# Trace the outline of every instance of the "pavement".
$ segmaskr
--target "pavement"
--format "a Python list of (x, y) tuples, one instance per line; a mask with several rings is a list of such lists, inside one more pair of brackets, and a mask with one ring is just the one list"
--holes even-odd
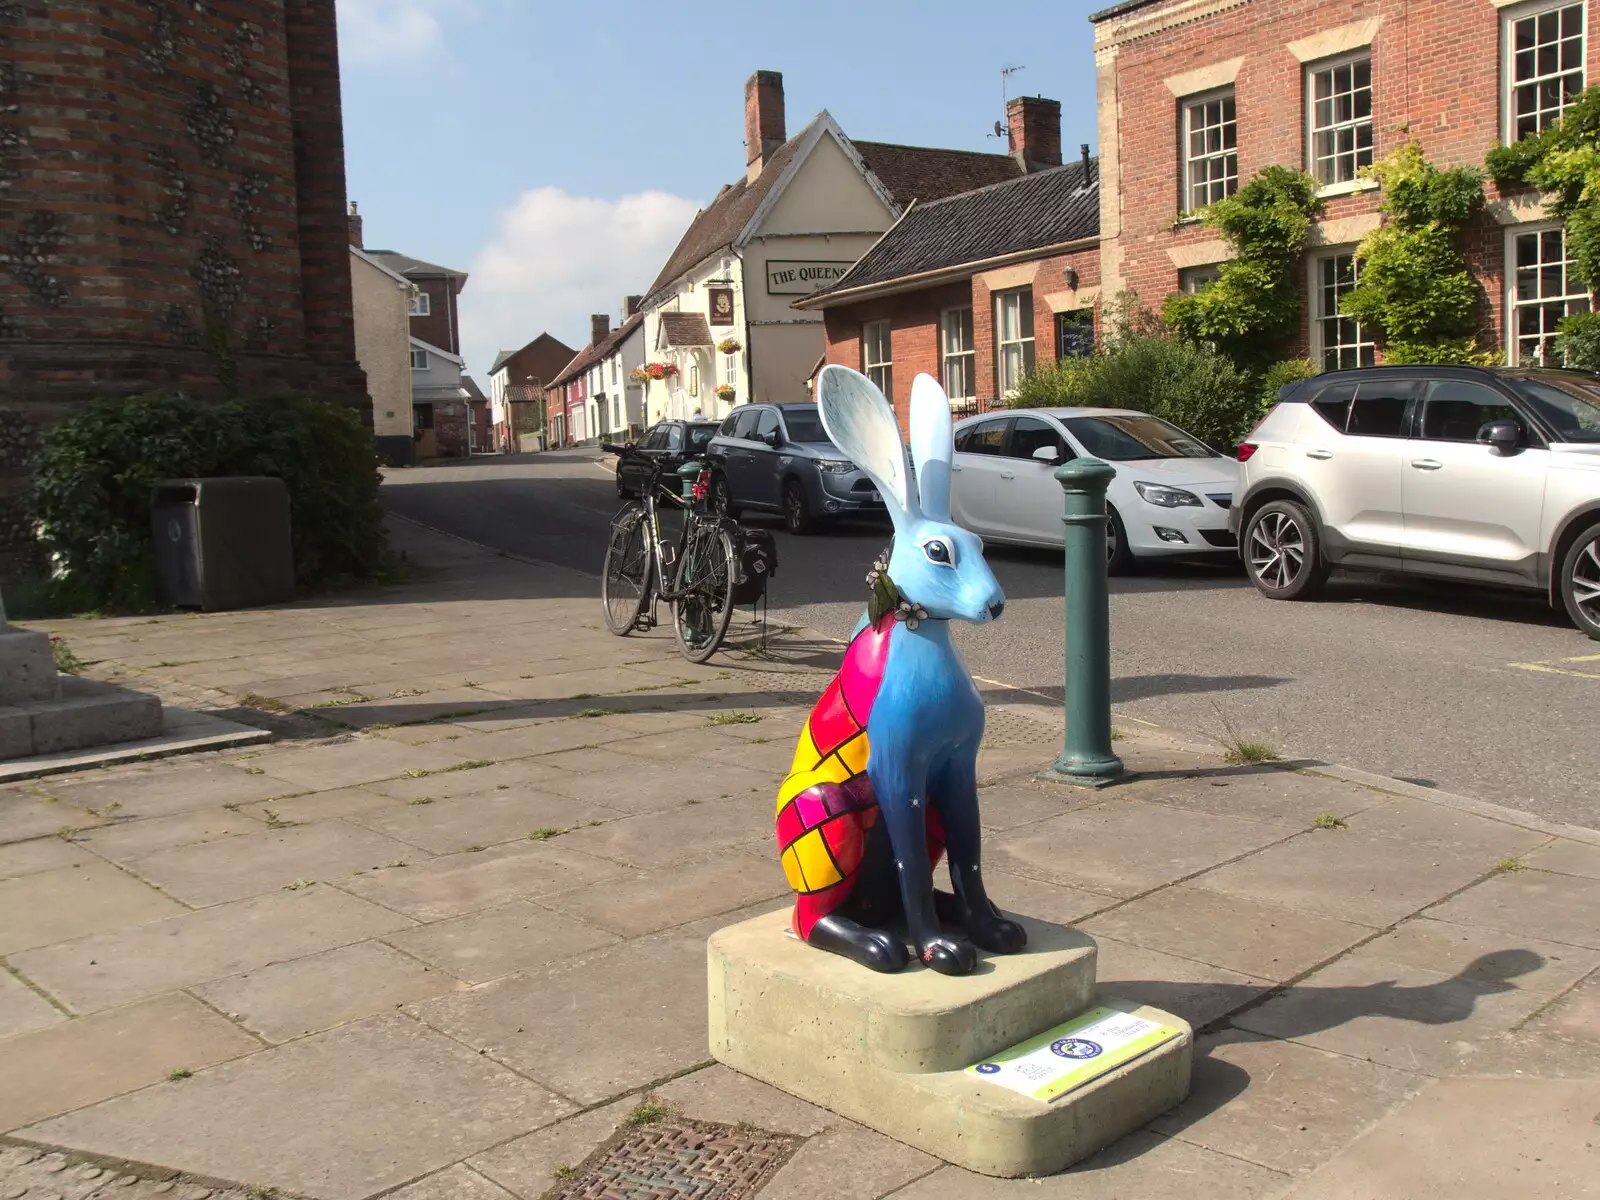
[[(1594, 738), (1592, 716), (1600, 691), (1600, 649), (1535, 595), (1336, 574), (1324, 599), (1312, 604), (1273, 603), (1258, 595), (1237, 566), (1172, 564), (1112, 581), (1114, 698), (1122, 711), (1206, 743), (1231, 735), (1274, 742), (1288, 754), (1363, 765), (1372, 771), (1600, 830), (1600, 739)], [(591, 451), (475, 461), (447, 471), (389, 471), (384, 501), (396, 512), (512, 553), (598, 575), (608, 520), (617, 505), (613, 479)], [(986, 556), (1009, 597), (1005, 620), (991, 628), (958, 630), (958, 641), (973, 671), (1060, 699), (1063, 640), (1061, 555), (991, 546)], [(860, 576), (889, 535), (885, 524), (850, 523), (804, 539), (787, 536), (774, 519), (754, 517), (775, 532), (781, 565), (771, 594), (772, 612), (787, 622), (846, 638), (860, 614)], [(839, 562), (864, 564), (841, 572)]]
[(797, 627), (775, 629), (765, 645), (741, 618), (736, 644), (701, 668), (683, 663), (665, 632), (617, 640), (603, 630), (593, 579), (395, 522), (395, 541), (415, 570), (402, 586), (258, 611), (56, 623), (91, 673), (275, 732), (272, 745), (73, 773), (0, 788), (0, 1196), (7, 1200), (301, 1196), (318, 1200), (533, 1200), (537, 1197), (1132, 1198), (1396, 1199), (1600, 1196), (1600, 833), (1324, 762), (1230, 767), (1218, 752), (1119, 714), (1117, 747), (1138, 777), (1098, 792), (1036, 782), (1060, 743), (1061, 712), (1046, 695), (986, 683), (989, 724), (980, 763), (988, 885), (1002, 907), (1092, 934), (1104, 990), (1177, 1012), (1198, 1029), (1194, 1088), (1187, 1102), (1069, 1173), (1039, 1181), (998, 1181), (971, 1175), (707, 1061), (705, 938), (720, 926), (788, 904), (771, 834), (773, 796), (804, 718), (838, 660), (839, 644)]

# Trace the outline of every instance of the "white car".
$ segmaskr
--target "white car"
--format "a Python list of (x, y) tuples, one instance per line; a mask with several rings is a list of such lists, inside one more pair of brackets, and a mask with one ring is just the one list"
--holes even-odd
[(1084, 408), (1003, 410), (968, 418), (955, 425), (951, 504), (954, 520), (990, 542), (1057, 548), (1064, 544), (1063, 491), (1053, 474), (1060, 464), (1080, 456), (1109, 462), (1117, 474), (1108, 487), (1108, 559), (1112, 573), (1131, 569), (1137, 560), (1157, 557), (1236, 556), (1236, 538), (1227, 526), (1239, 465), (1170, 423), (1134, 410)]

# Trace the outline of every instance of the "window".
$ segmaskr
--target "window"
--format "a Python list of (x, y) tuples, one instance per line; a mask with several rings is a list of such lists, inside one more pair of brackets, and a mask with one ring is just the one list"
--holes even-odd
[(1511, 361), (1521, 365), (1560, 365), (1551, 343), (1561, 319), (1571, 314), (1590, 311), (1591, 301), (1578, 279), (1568, 255), (1564, 228), (1545, 227), (1533, 230), (1513, 230), (1509, 235), (1508, 263)]
[(649, 430), (642, 441), (641, 448), (645, 450), (665, 450), (667, 441), (667, 426), (658, 424)]
[(723, 381), (731, 385), (737, 385), (739, 373), (739, 351), (723, 354)]
[(784, 422), (789, 440), (801, 443), (829, 443), (828, 435), (822, 425), (819, 413), (813, 408), (789, 408), (784, 411)]
[(1460, 380), (1441, 380), (1430, 383), (1421, 411), (1421, 437), (1426, 440), (1460, 442), (1476, 442), (1481, 427), (1491, 421), (1512, 420), (1521, 425), (1521, 421), (1512, 403), (1496, 391), (1482, 384)]
[(867, 323), (863, 327), (862, 347), (863, 361), (863, 371), (887, 398), (892, 399), (892, 366), (890, 321), (884, 320)]
[(1308, 73), (1309, 150), (1310, 172), (1321, 184), (1332, 185), (1354, 181), (1360, 168), (1372, 166), (1374, 154), (1372, 111), (1372, 69), (1370, 57), (1365, 54), (1323, 66)]
[(1011, 423), (1011, 418), (997, 418), (976, 423), (963, 429), (955, 443), (955, 449), (962, 453), (997, 456), (1003, 454), (1008, 430)]
[(1192, 295), (1220, 278), (1220, 265), (1211, 264), (1203, 266), (1189, 268), (1179, 271), (1179, 286), (1181, 291)]
[(1570, 101), (1585, 88), (1585, 5), (1580, 2), (1551, 3), (1547, 2), (1515, 10), (1506, 15), (1503, 60), (1506, 96), (1506, 141), (1515, 142), (1557, 124)]
[(1015, 421), (1010, 444), (1009, 457), (1031, 460), (1040, 448), (1050, 448), (1056, 452), (1056, 462), (1061, 462), (1074, 457), (1061, 434), (1052, 426), (1040, 418), (1020, 415)]
[(410, 316), (430, 316), (430, 295), (418, 289), (412, 293), (408, 310)]
[(623, 428), (622, 405), (622, 400), (620, 396), (613, 400), (613, 426), (619, 430)]
[(665, 449), (669, 452), (681, 451), (683, 447), (683, 425), (674, 423), (665, 428), (666, 442)]
[(750, 436), (755, 440), (765, 442), (778, 432), (778, 419), (775, 411), (769, 408), (762, 408), (759, 412), (754, 431)]
[(1350, 407), (1356, 393), (1357, 385), (1353, 383), (1333, 384), (1323, 389), (1310, 403), (1310, 407), (1332, 427), (1341, 432), (1345, 431)]
[(1374, 366), (1376, 360), (1375, 344), (1370, 335), (1364, 333), (1359, 323), (1339, 314), (1340, 299), (1357, 284), (1359, 274), (1354, 252), (1346, 251), (1312, 259), (1312, 287), (1315, 310), (1313, 325), (1314, 354), (1325, 371)]
[(941, 332), (942, 382), (947, 396), (953, 403), (976, 399), (974, 356), (973, 311), (969, 306), (944, 310), (941, 315)]
[(1569, 376), (1512, 378), (1508, 382), (1556, 432), (1558, 441), (1600, 443), (1600, 390), (1581, 378)]
[(413, 413), (414, 428), (418, 430), (432, 430), (434, 426), (434, 409), (431, 403), (414, 404)]
[(1407, 407), (1415, 391), (1415, 385), (1404, 381), (1361, 385), (1350, 408), (1346, 432), (1352, 436), (1385, 437), (1408, 437)]
[(411, 358), (411, 369), (416, 370), (427, 370), (429, 366), (429, 358), (427, 350), (417, 347), (412, 347), (410, 352)]
[(743, 439), (750, 439), (753, 435), (760, 410), (749, 408), (745, 408), (737, 414), (737, 425), (731, 436)]
[(1011, 395), (1034, 366), (1034, 337), (1032, 288), (1024, 288), (1014, 291), (999, 293), (995, 295), (996, 313), (995, 327), (999, 349), (998, 357), (999, 389), (1002, 396)]
[(1183, 113), (1185, 154), (1184, 210), (1192, 213), (1236, 191), (1238, 186), (1238, 164), (1235, 96), (1231, 89), (1184, 102)]
[(1057, 359), (1085, 357), (1093, 353), (1095, 342), (1093, 309), (1080, 309), (1057, 313), (1055, 318)]
[(1082, 447), (1092, 456), (1108, 461), (1205, 458), (1218, 457), (1212, 449), (1176, 427), (1155, 417), (1119, 414), (1102, 416), (1068, 418), (1064, 423)]

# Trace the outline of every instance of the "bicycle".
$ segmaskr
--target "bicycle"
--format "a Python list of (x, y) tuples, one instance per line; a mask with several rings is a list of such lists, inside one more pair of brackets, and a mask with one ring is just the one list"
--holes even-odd
[[(719, 649), (733, 614), (737, 548), (726, 521), (710, 513), (704, 504), (710, 480), (709, 468), (692, 460), (676, 468), (677, 490), (662, 481), (668, 470), (662, 462), (654, 462), (640, 499), (625, 504), (612, 519), (602, 578), (602, 597), (608, 630), (619, 637), (656, 627), (656, 602), (666, 601), (672, 608), (675, 637), (681, 653), (690, 663), (704, 663)], [(675, 541), (663, 536), (660, 515), (663, 502), (683, 512), (683, 522)], [(647, 458), (633, 447), (607, 444), (601, 448), (620, 457)], [(666, 586), (667, 573), (675, 567), (672, 586)]]

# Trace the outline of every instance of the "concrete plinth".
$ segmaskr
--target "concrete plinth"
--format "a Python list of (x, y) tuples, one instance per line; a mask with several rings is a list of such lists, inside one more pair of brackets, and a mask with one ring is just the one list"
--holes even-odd
[(0, 707), (0, 759), (55, 753), (111, 743), (134, 741), (159, 736), (163, 727), (161, 703), (157, 697), (124, 689), (111, 684), (64, 675), (58, 681), (59, 693), (54, 699), (17, 706)]
[[(1017, 956), (987, 956), (973, 975), (950, 978), (914, 965), (897, 974), (880, 975), (787, 936), (788, 913), (768, 914), (719, 931), (708, 942), (710, 1045), (713, 1056), (730, 1067), (967, 1169), (997, 1177), (1056, 1173), (1122, 1137), (1185, 1098), (1189, 1086), (1192, 1037), (1186, 1023), (1166, 1013), (1094, 995), (1095, 946), (1091, 939), (1068, 928), (1024, 918), (1030, 948)], [(965, 1073), (970, 1066), (1082, 1013), (1095, 1002), (1120, 1008), (1181, 1029), (1184, 1035), (1100, 1077), (1051, 1104)]]
[(0, 705), (19, 705), (56, 699), (58, 692), (58, 676), (48, 634), (15, 628), (0, 622)]

